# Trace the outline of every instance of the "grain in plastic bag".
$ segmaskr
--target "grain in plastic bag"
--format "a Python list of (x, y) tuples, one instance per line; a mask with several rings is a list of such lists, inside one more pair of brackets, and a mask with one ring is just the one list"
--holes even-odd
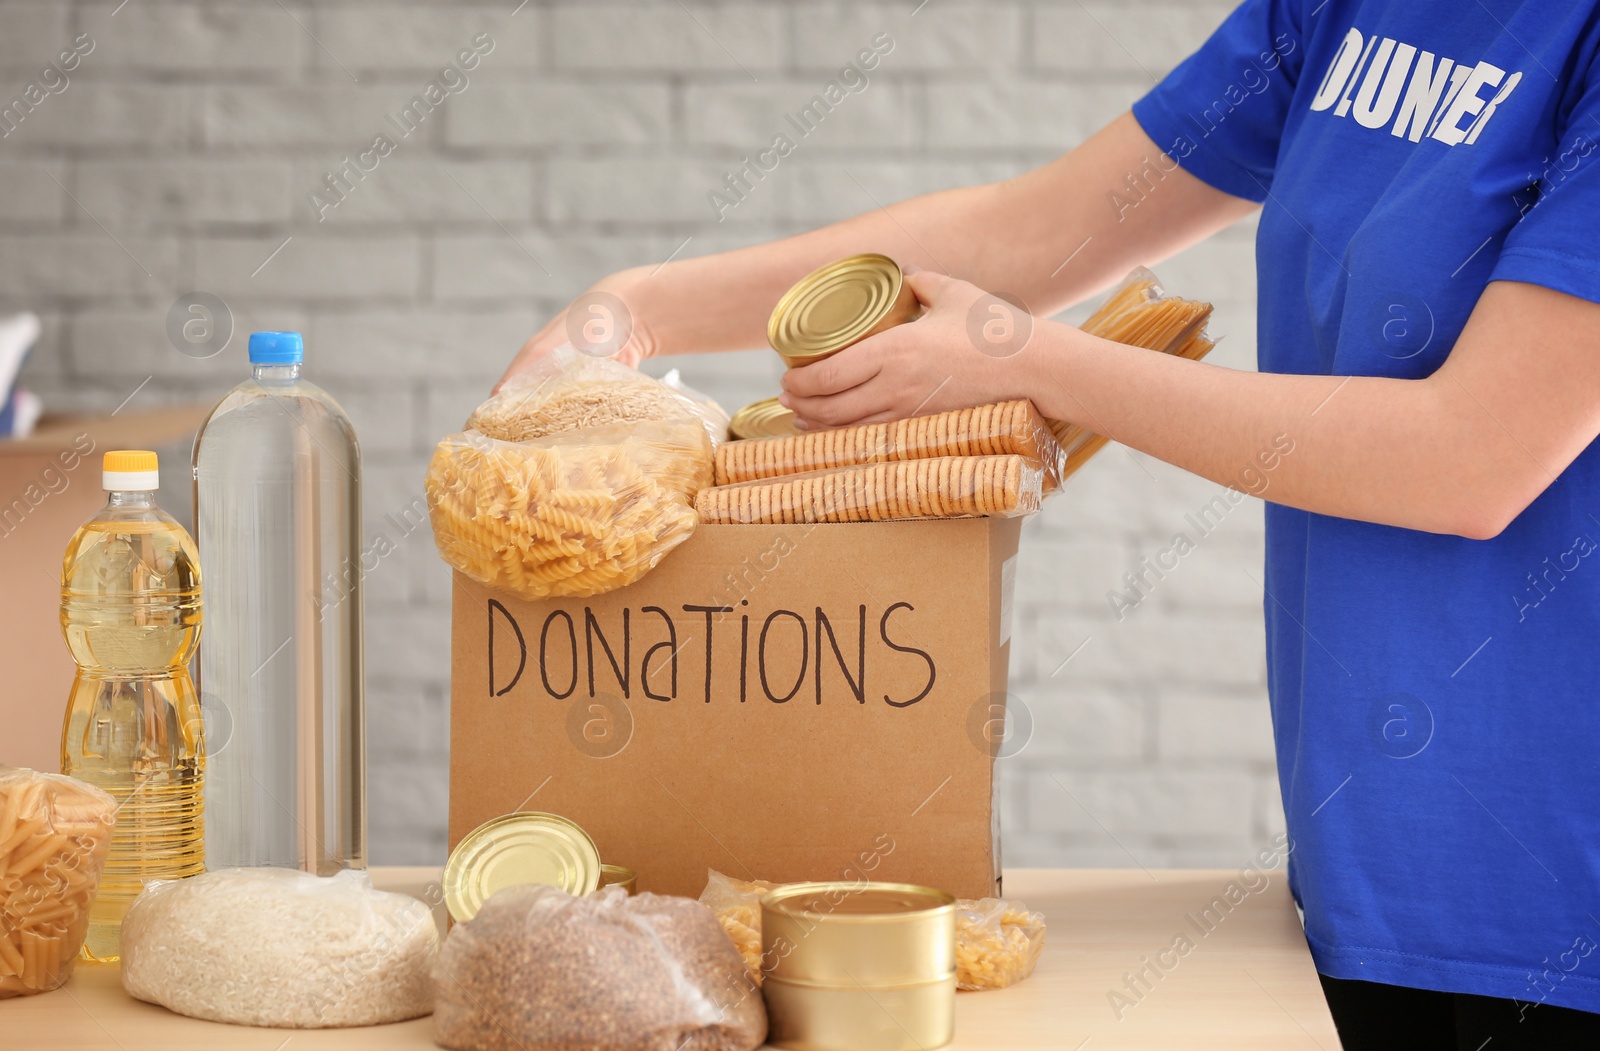
[(1015, 455), (947, 456), (809, 472), (703, 489), (694, 503), (703, 523), (778, 524), (881, 521), (973, 517), (1016, 517), (1038, 511), (1043, 496), (1043, 471), (1037, 460)]
[(1066, 457), (1048, 424), (1027, 399), (1014, 401), (936, 413), (912, 418), (775, 437), (729, 442), (718, 447), (715, 457), (715, 483), (723, 485), (815, 470), (948, 456), (1021, 455), (1041, 463), (1047, 493), (1057, 486)]
[(91, 907), (110, 845), (117, 804), (109, 794), (74, 777), (0, 765), (0, 999), (51, 991), (67, 983), (88, 929)]
[(373, 889), (366, 871), (345, 870), (329, 877), (276, 868), (225, 868), (184, 879), (151, 881), (126, 914), (121, 930), (122, 983), (127, 994), (187, 1016), (232, 1024), (295, 1028), (325, 1028), (374, 1025), (424, 1016), (432, 1007), (430, 972), (438, 946), (438, 931), (430, 907), (415, 897)]
[(712, 913), (694, 900), (643, 893), (631, 898), (618, 887), (580, 898), (542, 885), (517, 885), (497, 891), (472, 919), (453, 928), (434, 967), (436, 1042), (454, 1051), (744, 1051), (761, 1046), (766, 1034), (766, 1015), (760, 993)]
[(659, 381), (613, 359), (589, 355), (564, 344), (536, 361), (531, 368), (509, 379), (504, 387), (475, 409), (464, 427), (503, 441), (521, 442), (593, 427), (687, 418), (699, 420), (713, 444), (723, 441), (730, 419), (714, 401), (683, 384), (676, 368)]
[[(1080, 326), (1081, 330), (1101, 338), (1194, 360), (1202, 359), (1216, 345), (1205, 330), (1213, 308), (1210, 303), (1185, 299), (1167, 294), (1152, 271), (1140, 266), (1130, 273), (1121, 286)], [(1066, 455), (1061, 478), (1070, 476), (1107, 443), (1108, 439), (1069, 422), (1052, 420), (1048, 422)]]

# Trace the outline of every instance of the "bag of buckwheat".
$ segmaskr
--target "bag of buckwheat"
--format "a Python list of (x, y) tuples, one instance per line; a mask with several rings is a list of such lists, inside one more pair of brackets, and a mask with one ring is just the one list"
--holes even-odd
[(766, 1016), (762, 999), (741, 958), (710, 911), (694, 900), (643, 893), (630, 898), (620, 887), (579, 898), (543, 885), (516, 885), (496, 892), (472, 919), (453, 928), (433, 968), (436, 1042), (455, 1051), (752, 1051), (766, 1039)]

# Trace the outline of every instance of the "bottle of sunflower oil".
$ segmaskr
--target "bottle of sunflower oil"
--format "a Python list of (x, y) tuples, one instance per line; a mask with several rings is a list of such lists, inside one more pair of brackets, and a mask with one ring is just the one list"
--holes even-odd
[(205, 765), (200, 706), (188, 669), (202, 624), (201, 581), (194, 541), (182, 525), (155, 504), (159, 468), (155, 452), (114, 450), (103, 457), (103, 488), (109, 493), (105, 507), (78, 530), (65, 551), (62, 574), (61, 620), (68, 647), (78, 667), (67, 708), (62, 741), (62, 771), (111, 793), (118, 805), (110, 852), (91, 911), (84, 955), (88, 960), (117, 960), (121, 918), (148, 880), (181, 878), (204, 871), (203, 774)]

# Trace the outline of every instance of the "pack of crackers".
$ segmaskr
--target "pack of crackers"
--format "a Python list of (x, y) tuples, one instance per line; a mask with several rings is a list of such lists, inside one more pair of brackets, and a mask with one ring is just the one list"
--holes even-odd
[(771, 524), (880, 521), (987, 516), (1013, 517), (1038, 511), (1043, 493), (1043, 471), (1037, 459), (1014, 455), (960, 455), (875, 463), (799, 473), (702, 489), (694, 504), (703, 523)]
[(1026, 399), (886, 422), (725, 443), (716, 452), (713, 478), (718, 486), (826, 469), (944, 457), (1013, 455), (1035, 460), (1043, 471), (1046, 491), (1056, 488), (1065, 460), (1065, 452), (1044, 419)]

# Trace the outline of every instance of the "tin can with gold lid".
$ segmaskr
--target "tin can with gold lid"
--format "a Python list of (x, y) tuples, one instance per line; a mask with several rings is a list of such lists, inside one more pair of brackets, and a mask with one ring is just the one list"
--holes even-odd
[(825, 358), (865, 338), (914, 319), (921, 308), (896, 261), (879, 254), (862, 254), (835, 261), (805, 276), (784, 294), (770, 316), (767, 331), (768, 342), (789, 367), (799, 367)]
[(787, 885), (762, 897), (763, 957), (773, 962), (763, 984), (774, 1046), (798, 1051), (906, 1051), (941, 1047), (953, 1038), (956, 977), (954, 897), (931, 888), (899, 883), (826, 882)]
[(637, 893), (637, 874), (633, 869), (618, 865), (602, 864), (599, 889), (611, 886), (618, 886), (623, 888), (627, 895), (631, 896)]
[(777, 397), (761, 400), (746, 406), (735, 413), (730, 420), (729, 430), (733, 439), (746, 439), (784, 436), (796, 434), (793, 412), (780, 404)]
[(578, 897), (592, 892), (599, 886), (602, 868), (597, 847), (585, 831), (569, 819), (551, 813), (523, 811), (491, 819), (467, 834), (450, 854), (444, 870), (443, 889), (445, 903), (452, 918), (459, 923), (471, 919), (492, 894), (507, 886), (532, 883), (551, 885)]

